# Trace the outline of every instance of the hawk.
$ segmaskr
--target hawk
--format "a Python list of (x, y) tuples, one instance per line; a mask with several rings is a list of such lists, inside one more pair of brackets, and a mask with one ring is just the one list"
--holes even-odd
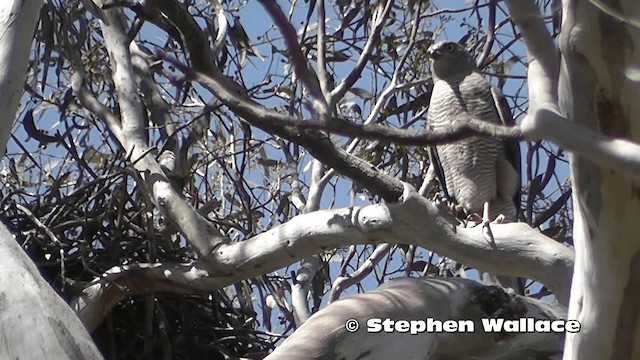
[[(431, 162), (441, 186), (448, 200), (458, 204), (467, 214), (483, 214), (484, 204), (488, 204), (490, 221), (494, 220), (498, 215), (503, 215), (506, 222), (515, 222), (518, 218), (520, 183), (520, 150), (518, 142), (473, 136), (468, 138), (448, 144), (438, 145), (430, 149)], [(457, 43), (449, 41), (440, 41), (429, 47), (428, 52), (431, 61), (434, 86), (427, 115), (427, 124), (434, 129), (444, 130), (457, 123), (474, 119), (509, 126), (515, 125), (506, 100), (498, 89), (492, 86), (479, 71), (474, 59), (464, 47)]]

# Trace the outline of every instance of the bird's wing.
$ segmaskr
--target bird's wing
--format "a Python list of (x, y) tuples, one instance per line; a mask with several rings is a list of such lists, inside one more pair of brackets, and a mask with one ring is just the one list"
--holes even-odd
[[(491, 86), (491, 92), (495, 107), (499, 116), (502, 125), (507, 126), (515, 126), (516, 124), (511, 112), (507, 99), (505, 98), (500, 89), (494, 86)], [(515, 140), (509, 140), (504, 142), (504, 148), (507, 160), (512, 164), (518, 176), (518, 184), (521, 184), (521, 154), (519, 142)], [(517, 217), (519, 217), (521, 211), (520, 206), (520, 201), (521, 193), (519, 189), (514, 196), (514, 201)]]
[(491, 92), (496, 110), (497, 110), (501, 121), (503, 125), (508, 126), (513, 126), (516, 124), (514, 120), (508, 103), (501, 90), (494, 86), (491, 86)]
[(447, 201), (454, 202), (455, 200), (449, 193), (446, 184), (444, 172), (441, 162), (439, 158), (437, 150), (435, 146), (428, 146), (428, 154), (430, 162), (430, 166), (433, 167), (434, 172)]

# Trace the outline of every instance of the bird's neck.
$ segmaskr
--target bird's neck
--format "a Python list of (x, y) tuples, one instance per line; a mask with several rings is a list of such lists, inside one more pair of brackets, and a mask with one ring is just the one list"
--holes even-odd
[(437, 81), (443, 81), (449, 84), (450, 85), (457, 85), (475, 71), (471, 70), (470, 71), (464, 72), (457, 72), (453, 74), (440, 75), (433, 73), (434, 83)]

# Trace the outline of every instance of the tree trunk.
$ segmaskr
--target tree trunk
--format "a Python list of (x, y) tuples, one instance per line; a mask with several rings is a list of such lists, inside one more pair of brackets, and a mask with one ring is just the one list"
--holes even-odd
[[(40, 275), (36, 267), (16, 242), (4, 225), (0, 223), (0, 337), (2, 341), (0, 348), (0, 359), (101, 359), (102, 357), (85, 328), (72, 310), (56, 293)], [(23, 91), (24, 79), (28, 63), (29, 51), (42, 2), (38, 0), (5, 0), (0, 3), (0, 108), (5, 116), (0, 119), (0, 157), (4, 154), (16, 111)]]
[(38, 14), (43, 2), (39, 0), (2, 0), (0, 6), (0, 108), (5, 115), (0, 120), (0, 157), (4, 155), (7, 141), (10, 135), (15, 113), (18, 106), (24, 84), (24, 79), (28, 64), (30, 47), (33, 39), (34, 30), (38, 21)]
[[(594, 164), (574, 154), (571, 159), (574, 217), (573, 233), (576, 252), (576, 262), (568, 318), (579, 320), (583, 326), (579, 333), (567, 334), (565, 359), (640, 359), (640, 241), (637, 228), (640, 217), (640, 180)], [(586, 1), (566, 0), (563, 5), (563, 23), (560, 41), (562, 61), (559, 89), (560, 106), (567, 118), (613, 138), (638, 139), (640, 132), (638, 121), (640, 117), (640, 83), (627, 77), (630, 71), (640, 67), (640, 31), (617, 18), (622, 14), (635, 19), (640, 13), (636, 0), (623, 0), (615, 3), (598, 1), (616, 14), (608, 14)]]
[(70, 307), (66, 304), (40, 275), (36, 267), (20, 247), (4, 225), (0, 223), (0, 337), (2, 341), (0, 348), (0, 359), (101, 359), (102, 357), (85, 328)]

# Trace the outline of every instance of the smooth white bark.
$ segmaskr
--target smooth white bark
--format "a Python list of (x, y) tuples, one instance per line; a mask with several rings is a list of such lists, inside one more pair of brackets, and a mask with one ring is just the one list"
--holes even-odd
[(522, 31), (530, 59), (528, 75), (530, 100), (529, 112), (522, 124), (523, 135), (531, 138), (551, 140), (564, 149), (572, 152), (570, 157), (574, 216), (573, 235), (576, 252), (576, 264), (568, 318), (579, 320), (583, 324), (580, 332), (567, 335), (564, 359), (639, 358), (640, 351), (640, 244), (637, 240), (637, 222), (640, 217), (640, 181), (637, 176), (640, 168), (640, 146), (637, 141), (640, 137), (640, 105), (638, 98), (640, 83), (627, 76), (629, 70), (640, 67), (640, 32), (626, 20), (640, 15), (640, 8), (634, 0), (619, 1), (614, 8), (618, 16), (602, 12), (592, 2), (563, 0), (563, 23), (559, 41), (562, 56), (559, 75), (553, 63), (555, 49), (542, 22), (543, 18), (533, 1), (508, 0), (511, 16)]
[[(119, 267), (88, 285), (73, 306), (85, 324), (91, 329), (98, 325), (112, 306), (125, 297), (116, 284), (128, 289), (128, 295), (141, 294), (153, 291), (192, 292), (199, 290), (215, 290), (241, 280), (279, 269), (305, 257), (330, 249), (344, 247), (354, 244), (379, 243), (411, 244), (428, 248), (450, 258), (481, 270), (501, 275), (508, 275), (534, 279), (544, 284), (553, 291), (561, 302), (567, 303), (573, 265), (573, 253), (570, 249), (522, 223), (492, 224), (495, 246), (483, 238), (482, 227), (466, 228), (457, 225), (454, 219), (441, 213), (434, 204), (413, 192), (409, 192), (402, 203), (320, 211), (298, 216), (284, 224), (245, 241), (221, 245), (200, 263), (185, 265), (160, 264)], [(214, 269), (206, 264), (216, 264)]]
[[(228, 241), (207, 221), (194, 210), (171, 185), (155, 158), (152, 150), (147, 141), (144, 111), (135, 81), (136, 75), (125, 26), (125, 16), (120, 8), (111, 8), (103, 12), (102, 30), (105, 40), (105, 45), (109, 51), (114, 83), (118, 94), (120, 109), (120, 117), (99, 103), (82, 82), (82, 70), (75, 69), (74, 90), (78, 95), (83, 105), (96, 114), (100, 114), (132, 160), (133, 165), (145, 181), (146, 189), (160, 210), (168, 217), (175, 222), (198, 254), (203, 257), (221, 243)], [(82, 63), (77, 60), (75, 66), (82, 68)]]
[[(37, 268), (20, 247), (4, 225), (0, 222), (0, 339), (0, 358), (5, 359), (101, 359), (102, 357), (83, 325), (68, 305), (58, 295), (40, 275)], [(5, 0), (0, 3), (0, 108), (5, 116), (0, 119), (0, 158), (4, 153), (20, 98), (23, 92), (25, 75), (28, 64), (29, 52), (42, 1), (36, 0)]]
[[(267, 358), (280, 360), (297, 359), (396, 359), (520, 359), (546, 357), (559, 353), (562, 347), (562, 334), (522, 333), (514, 336), (504, 333), (485, 332), (480, 320), (496, 317), (511, 319), (522, 317), (534, 317), (538, 319), (558, 319), (565, 316), (565, 309), (560, 305), (524, 297), (507, 295), (498, 288), (486, 287), (472, 281), (458, 278), (405, 278), (389, 281), (375, 290), (334, 302), (315, 314)], [(473, 332), (424, 332), (413, 334), (400, 331), (386, 332), (369, 332), (367, 322), (372, 319), (389, 320), (425, 320), (429, 318), (439, 320), (470, 320), (474, 323)], [(347, 326), (353, 325), (354, 319), (360, 326), (355, 332), (346, 331)]]
[(24, 81), (29, 59), (29, 51), (38, 19), (38, 15), (42, 4), (42, 0), (2, 0), (0, 4), (0, 107), (5, 115), (0, 120), (0, 158), (4, 155), (14, 120), (14, 116), (17, 110), (24, 87)]
[[(563, 116), (558, 106), (558, 87), (560, 63), (557, 54), (557, 49), (543, 23), (541, 14), (534, 1), (524, 1), (512, 0), (507, 2), (511, 16), (520, 27), (525, 42), (527, 46), (529, 64), (528, 68), (529, 110), (521, 124), (522, 134), (530, 140), (544, 139), (552, 141), (563, 149), (578, 154), (599, 166), (634, 176), (640, 175), (640, 145), (636, 142), (602, 133), (595, 128), (583, 125), (590, 123), (601, 114), (582, 112), (583, 117), (570, 120)], [(563, 28), (563, 37), (571, 37), (571, 31), (581, 37), (588, 28), (579, 27)], [(588, 82), (590, 69), (584, 68), (583, 81)], [(580, 7), (596, 12), (596, 8), (590, 4), (584, 4)], [(567, 5), (572, 1), (565, 1), (566, 9), (573, 12), (573, 5)], [(617, 69), (623, 78), (627, 69)], [(586, 39), (594, 45), (596, 37)], [(560, 96), (572, 96), (561, 91)], [(587, 89), (594, 90), (587, 84)], [(634, 8), (629, 5), (630, 12)], [(587, 48), (592, 46), (583, 44)], [(579, 65), (574, 63), (568, 66)]]
[(20, 247), (4, 225), (0, 222), (0, 337), (1, 341), (0, 352), (0, 359), (103, 359), (87, 331), (74, 312), (41, 276), (35, 265)]
[[(640, 181), (637, 176), (629, 177), (627, 169), (638, 169), (637, 162), (640, 147), (636, 143), (640, 136), (640, 103), (638, 99), (640, 83), (626, 77), (627, 70), (640, 67), (640, 32), (619, 19), (604, 13), (588, 2), (563, 1), (563, 32), (560, 40), (562, 59), (559, 92), (562, 112), (572, 121), (590, 129), (595, 134), (590, 141), (580, 143), (586, 150), (577, 149), (571, 159), (571, 169), (574, 198), (574, 238), (576, 253), (575, 283), (572, 288), (569, 317), (582, 321), (583, 331), (567, 336), (564, 359), (634, 359), (640, 357), (640, 245), (637, 234), (637, 226), (640, 215)], [(640, 9), (635, 0), (618, 1), (620, 14), (631, 17), (640, 16)], [(604, 161), (588, 162), (599, 155)], [(620, 166), (607, 166), (604, 162), (614, 163)]]

